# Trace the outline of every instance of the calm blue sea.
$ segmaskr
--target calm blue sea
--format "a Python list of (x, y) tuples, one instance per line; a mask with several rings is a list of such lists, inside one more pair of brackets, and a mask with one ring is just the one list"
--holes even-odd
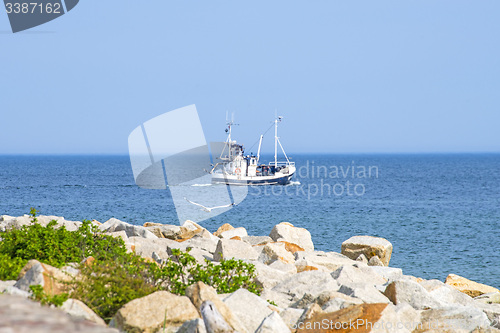
[[(286, 221), (309, 230), (317, 250), (340, 252), (341, 243), (353, 235), (372, 235), (386, 238), (395, 246), (390, 265), (402, 268), (406, 274), (443, 280), (450, 272), (500, 288), (500, 154), (476, 154), (418, 155), (293, 155), (299, 171), (294, 185), (286, 187), (262, 187), (251, 189), (246, 199), (233, 209), (201, 224), (213, 231), (226, 221), (236, 227), (243, 226), (253, 235), (267, 235), (276, 223)], [(101, 221), (114, 217), (138, 225), (148, 221), (163, 223), (178, 223), (168, 190), (141, 190), (134, 183), (128, 156), (0, 156), (0, 213), (17, 216), (28, 213), (30, 206), (37, 207), (42, 214), (63, 216), (71, 220), (94, 219)]]

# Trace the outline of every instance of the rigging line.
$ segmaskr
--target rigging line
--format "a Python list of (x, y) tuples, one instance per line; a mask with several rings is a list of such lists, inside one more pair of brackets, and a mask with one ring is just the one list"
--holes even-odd
[[(264, 136), (265, 136), (265, 135), (274, 125), (274, 121), (269, 128), (264, 132), (265, 133), (261, 135)], [(248, 150), (248, 151), (252, 151), (250, 150), (260, 141), (260, 137)]]

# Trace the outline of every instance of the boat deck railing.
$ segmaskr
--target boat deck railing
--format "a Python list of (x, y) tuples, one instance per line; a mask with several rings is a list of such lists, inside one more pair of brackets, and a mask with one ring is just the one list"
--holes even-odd
[[(278, 161), (277, 164), (277, 166), (295, 166), (295, 162)], [(275, 166), (275, 163), (273, 162), (271, 162), (267, 165), (270, 166)]]

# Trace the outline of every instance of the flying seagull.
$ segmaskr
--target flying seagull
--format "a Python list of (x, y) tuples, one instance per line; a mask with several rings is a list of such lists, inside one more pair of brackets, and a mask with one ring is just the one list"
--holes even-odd
[(207, 207), (202, 205), (198, 203), (193, 202), (184, 197), (185, 200), (192, 204), (196, 205), (200, 207), (205, 211), (207, 212), (211, 212), (213, 209), (224, 208), (230, 207), (236, 204), (233, 203), (226, 205), (211, 207)]

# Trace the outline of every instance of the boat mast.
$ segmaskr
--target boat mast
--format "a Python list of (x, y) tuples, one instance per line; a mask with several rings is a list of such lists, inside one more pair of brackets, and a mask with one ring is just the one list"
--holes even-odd
[(275, 162), (275, 169), (277, 166), (277, 152), (278, 138), (278, 134), (277, 130), (278, 126), (278, 119), (276, 116), (275, 121), (275, 156), (274, 154)]
[(257, 162), (258, 164), (260, 158), (261, 144), (262, 146), (263, 135), (261, 135), (260, 138), (258, 150), (257, 157)]
[(281, 116), (276, 116), (275, 121), (275, 156), (274, 154), (275, 160), (275, 167), (277, 167), (277, 159), (278, 143), (281, 145), (280, 141), (279, 143), (278, 132), (278, 123), (281, 122), (281, 121), (283, 117)]

